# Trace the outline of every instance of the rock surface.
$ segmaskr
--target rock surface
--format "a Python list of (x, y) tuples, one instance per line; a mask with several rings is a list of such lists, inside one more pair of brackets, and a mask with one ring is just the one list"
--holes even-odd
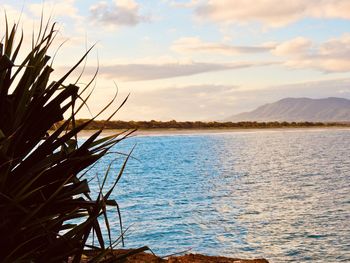
[[(232, 258), (217, 256), (209, 256), (198, 254), (188, 254), (180, 256), (171, 256), (167, 258), (161, 258), (155, 255), (149, 253), (141, 252), (134, 255), (130, 256), (123, 260), (117, 262), (140, 263), (167, 263), (165, 262), (172, 263), (268, 263), (267, 259), (244, 259)], [(113, 251), (114, 256), (118, 256), (123, 255), (132, 252), (132, 250), (122, 249), (118, 249)], [(81, 262), (84, 263), (88, 262), (90, 253), (85, 253)]]

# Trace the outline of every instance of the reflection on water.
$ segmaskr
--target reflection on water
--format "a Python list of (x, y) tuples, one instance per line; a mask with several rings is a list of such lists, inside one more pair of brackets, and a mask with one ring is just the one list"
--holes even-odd
[[(283, 131), (238, 132), (219, 134), (210, 134), (140, 137), (130, 139), (121, 146), (125, 153), (137, 142), (134, 156), (140, 160), (131, 159), (129, 163), (114, 197), (120, 202), (125, 227), (131, 226), (126, 238), (126, 246), (133, 247), (148, 245), (158, 254), (165, 255), (189, 249), (193, 252), (249, 258), (256, 257), (264, 257), (273, 262), (341, 262), (350, 261), (350, 132), (345, 130), (329, 130), (319, 131), (287, 130)], [(109, 155), (96, 167), (90, 172), (90, 177), (103, 172), (106, 165), (117, 156)], [(119, 229), (116, 213), (110, 212), (116, 237)], [(119, 167), (114, 167), (116, 174)]]

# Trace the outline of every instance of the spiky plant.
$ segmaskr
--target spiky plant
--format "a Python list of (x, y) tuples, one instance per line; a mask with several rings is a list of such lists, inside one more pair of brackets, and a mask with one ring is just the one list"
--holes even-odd
[[(114, 200), (109, 200), (110, 194), (118, 181), (125, 165), (116, 177), (114, 186), (103, 194), (101, 189), (96, 200), (90, 199), (88, 182), (81, 177), (81, 172), (93, 164), (108, 152), (110, 148), (133, 131), (101, 138), (101, 130), (97, 131), (82, 144), (78, 145), (77, 136), (94, 118), (76, 126), (75, 117), (91, 93), (87, 94), (80, 104), (79, 102), (87, 88), (79, 89), (76, 83), (65, 85), (67, 78), (85, 58), (88, 52), (61, 78), (56, 81), (50, 81), (50, 75), (53, 69), (47, 52), (56, 35), (55, 24), (41, 22), (39, 33), (35, 39), (31, 50), (20, 64), (16, 62), (23, 40), (23, 31), (19, 41), (15, 41), (15, 36), (18, 30), (17, 25), (9, 28), (6, 18), (6, 32), (0, 44), (0, 262), (67, 262), (69, 257), (74, 262), (79, 262), (89, 236), (93, 232), (98, 242), (93, 248), (106, 252), (105, 242), (101, 233), (101, 227), (98, 219), (101, 215), (109, 231), (106, 205), (118, 206)], [(54, 131), (48, 132), (59, 120), (60, 124)], [(100, 256), (94, 259), (98, 261), (104, 253), (96, 253)], [(69, 113), (69, 117), (64, 120), (63, 115)], [(72, 220), (81, 223), (72, 224)]]

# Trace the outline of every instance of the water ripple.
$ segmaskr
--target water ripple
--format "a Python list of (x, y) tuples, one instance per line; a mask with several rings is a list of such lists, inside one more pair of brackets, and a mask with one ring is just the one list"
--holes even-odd
[[(350, 132), (342, 130), (304, 131), (271, 131), (212, 134), (140, 137), (133, 138), (118, 146), (118, 150), (126, 152), (136, 143), (138, 144), (133, 155), (141, 161), (131, 159), (114, 196), (120, 203), (125, 226), (131, 226), (126, 238), (126, 246), (133, 247), (148, 245), (157, 253), (163, 255), (174, 253), (191, 248), (193, 252), (240, 257), (266, 257), (272, 262), (350, 262)], [(107, 155), (87, 176), (102, 175), (110, 161), (118, 156)], [(118, 237), (119, 231), (118, 219), (114, 210), (110, 211), (114, 233)], [(120, 166), (116, 165), (113, 169), (116, 175)]]

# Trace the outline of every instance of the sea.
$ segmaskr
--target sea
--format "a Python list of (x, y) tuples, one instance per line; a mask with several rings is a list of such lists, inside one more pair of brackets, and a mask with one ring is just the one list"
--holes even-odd
[(350, 129), (308, 129), (244, 130), (238, 131), (187, 133), (180, 134), (169, 132), (154, 134), (145, 134), (129, 138), (119, 143), (85, 175), (90, 180), (91, 192), (97, 192), (105, 174), (108, 170), (108, 176), (105, 193), (113, 184), (129, 153), (133, 149), (122, 175), (111, 197), (118, 202), (122, 219), (122, 230), (117, 210), (114, 206), (108, 211), (112, 240), (116, 240), (117, 247), (121, 246), (120, 234), (123, 230), (125, 248), (135, 248), (147, 246), (156, 254), (160, 256), (185, 253), (199, 253), (240, 258), (265, 258), (271, 262), (350, 262)]

